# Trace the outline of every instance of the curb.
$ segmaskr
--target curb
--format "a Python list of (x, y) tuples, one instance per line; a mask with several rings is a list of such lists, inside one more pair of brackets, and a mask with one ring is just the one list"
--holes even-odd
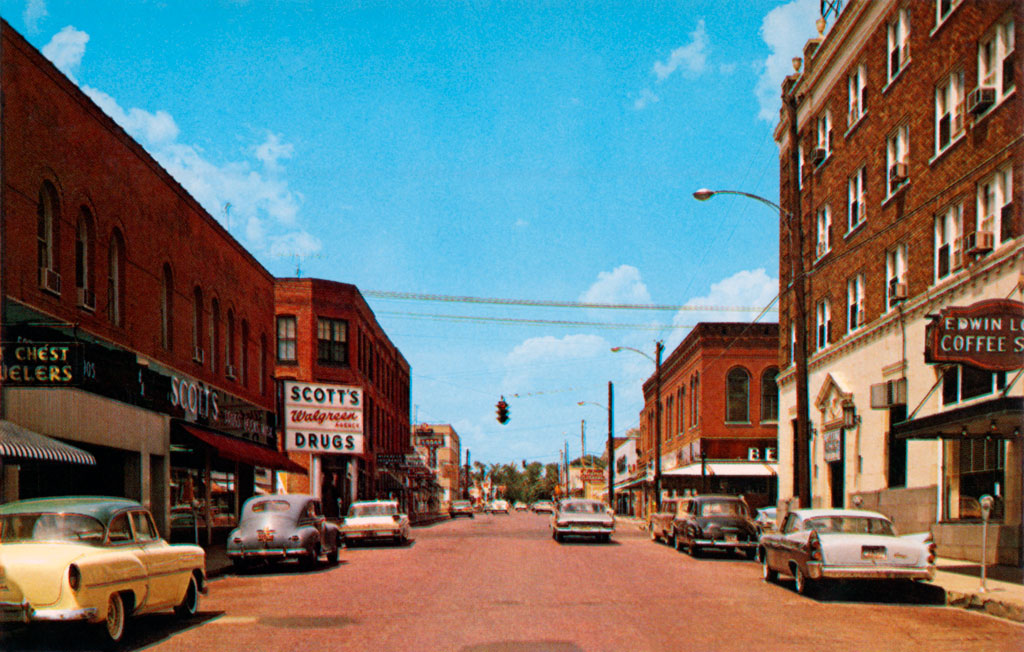
[(1024, 606), (1000, 600), (983, 594), (962, 592), (946, 589), (946, 606), (981, 611), (993, 616), (1017, 622), (1024, 622)]

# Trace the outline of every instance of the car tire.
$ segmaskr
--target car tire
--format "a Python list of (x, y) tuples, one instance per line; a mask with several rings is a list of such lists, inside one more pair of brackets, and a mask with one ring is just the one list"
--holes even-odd
[(753, 561), (757, 560), (758, 553), (757, 552), (757, 548), (748, 548), (742, 551), (746, 558)]
[(650, 539), (654, 542), (658, 542), (659, 538), (656, 533), (654, 529), (653, 524), (649, 524)]
[(815, 586), (814, 582), (803, 573), (798, 564), (794, 567), (794, 584), (796, 592), (800, 595), (811, 597), (814, 594)]
[(762, 552), (761, 556), (762, 572), (762, 577), (765, 582), (774, 583), (778, 580), (778, 572), (770, 568), (768, 564), (766, 555)]
[(127, 626), (127, 617), (125, 607), (122, 596), (118, 593), (112, 593), (108, 598), (107, 616), (100, 624), (100, 632), (102, 641), (106, 647), (118, 646), (124, 639)]
[(682, 552), (683, 548), (683, 543), (679, 537), (679, 536), (673, 533), (672, 544), (676, 551)]
[(248, 569), (249, 565), (248, 561), (243, 558), (233, 558), (231, 561), (232, 566), (232, 570), (236, 573), (242, 572)]
[(673, 529), (673, 531), (667, 535), (666, 540), (667, 545), (672, 546), (674, 549), (677, 545), (677, 538), (676, 534)]
[(701, 551), (700, 549), (693, 541), (689, 542), (687, 547), (687, 551), (690, 556), (694, 558), (699, 558)]
[(554, 533), (554, 538), (556, 542), (560, 543), (563, 541), (563, 537), (561, 533), (560, 533), (556, 531)]
[(329, 564), (333, 565), (337, 565), (339, 561), (339, 554), (341, 543), (340, 538), (335, 537), (334, 541), (334, 545), (331, 551), (327, 553), (327, 560)]
[(183, 618), (187, 618), (195, 616), (199, 609), (200, 593), (197, 581), (194, 574), (189, 576), (189, 582), (181, 602), (174, 609), (175, 614)]
[(310, 553), (300, 559), (300, 563), (301, 567), (308, 570), (314, 568), (318, 561), (321, 553), (321, 549), (318, 542), (309, 552)]

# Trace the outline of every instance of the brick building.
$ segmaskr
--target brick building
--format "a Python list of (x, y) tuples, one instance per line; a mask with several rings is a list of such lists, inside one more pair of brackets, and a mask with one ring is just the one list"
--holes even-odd
[[(694, 492), (718, 492), (744, 495), (753, 508), (775, 501), (775, 459), (778, 398), (776, 383), (777, 367), (778, 325), (773, 323), (698, 323), (661, 365), (661, 485), (663, 497)], [(639, 466), (647, 469), (639, 513), (649, 513), (653, 497), (657, 393), (657, 378), (654, 374), (643, 385), (645, 404), (640, 415)]]
[(423, 456), (429, 469), (433, 471), (439, 490), (438, 496), (440, 503), (438, 508), (442, 511), (447, 511), (451, 501), (462, 498), (460, 478), (461, 445), (459, 436), (450, 424), (429, 424), (421, 423), (416, 426), (413, 433), (416, 450)]
[[(792, 120), (785, 110), (774, 134), (780, 147), (780, 203), (793, 218), (782, 223), (780, 234), (780, 406), (783, 424), (779, 439), (780, 497), (794, 496), (796, 429), (796, 330), (807, 332), (808, 402), (812, 429), (807, 452), (813, 506), (874, 506), (894, 518), (904, 533), (932, 529), (943, 556), (975, 557), (980, 540), (979, 497), (995, 496), (1000, 560), (1020, 564), (1022, 460), (1020, 432), (1024, 391), (1017, 372), (1023, 360), (1018, 351), (984, 368), (964, 357), (937, 362), (926, 337), (944, 311), (992, 307), (983, 300), (1010, 300), (997, 311), (974, 314), (1010, 322), (1020, 309), (1024, 257), (1020, 200), (1024, 156), (1021, 58), (1014, 49), (1024, 23), (1024, 5), (1011, 0), (980, 2), (948, 0), (921, 2), (855, 0), (845, 3), (826, 36), (807, 42), (801, 72), (785, 80), (782, 95), (795, 98), (797, 143), (790, 136)], [(806, 292), (805, 323), (798, 323), (793, 285), (797, 251), (786, 227), (797, 220), (806, 242), (802, 254)], [(799, 163), (795, 176), (790, 162), (796, 146)]]
[[(309, 492), (320, 497), (329, 516), (346, 509), (352, 501), (380, 497), (395, 497), (408, 507), (408, 479), (399, 471), (404, 464), (398, 459), (412, 451), (410, 444), (410, 365), (386, 335), (360, 292), (354, 285), (317, 279), (283, 278), (274, 283), (276, 330), (275, 378), (282, 382), (285, 447), (290, 458), (309, 471), (308, 475), (289, 474), (284, 483), (288, 492)], [(292, 409), (322, 408), (341, 407), (359, 422), (317, 431), (322, 437), (310, 437), (308, 428), (292, 419)], [(304, 407), (290, 404), (291, 387), (321, 387), (323, 396), (340, 396), (343, 391), (349, 398), (340, 403), (327, 398)], [(339, 432), (352, 436), (334, 439)]]
[[(150, 507), (166, 535), (173, 504), (207, 513), (206, 523), (227, 525), (270, 468), (294, 468), (278, 450), (274, 426), (274, 392), (268, 355), (273, 324), (273, 278), (161, 166), (5, 21), (0, 56), (3, 110), (0, 114), (2, 213), (0, 225), (0, 283), (3, 360), (0, 443), (3, 500), (46, 495), (87, 493), (128, 496)], [(84, 464), (55, 462), (63, 442), (85, 452)], [(54, 364), (54, 351), (62, 351), (59, 365)]]

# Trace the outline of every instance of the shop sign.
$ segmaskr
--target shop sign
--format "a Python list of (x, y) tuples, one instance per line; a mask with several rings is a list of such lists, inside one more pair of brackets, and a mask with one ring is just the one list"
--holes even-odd
[(444, 437), (419, 437), (417, 440), (417, 445), (428, 447), (443, 447), (444, 443)]
[(756, 447), (748, 447), (747, 454), (747, 461), (753, 461), (772, 462), (776, 461), (777, 452), (775, 447), (767, 447), (763, 449)]
[(967, 364), (991, 371), (1009, 371), (1024, 367), (1024, 303), (1006, 299), (989, 299), (964, 307), (953, 306), (942, 309), (927, 326), (925, 360), (930, 363), (950, 362)]
[(41, 343), (28, 341), (3, 343), (0, 349), (0, 382), (12, 386), (70, 386), (76, 384), (79, 380), (78, 368), (79, 348), (76, 343)]
[(288, 381), (284, 386), (285, 434), (285, 450), (333, 454), (345, 453), (360, 454), (364, 452), (362, 394), (362, 387), (317, 384)]
[(824, 447), (824, 460), (827, 462), (835, 462), (842, 459), (842, 429), (827, 430), (823, 433)]
[(606, 480), (606, 473), (604, 469), (596, 468), (586, 468), (581, 469), (580, 476), (584, 482), (601, 482)]
[(376, 463), (380, 466), (395, 468), (401, 467), (405, 465), (406, 457), (404, 454), (385, 453), (378, 453), (376, 457)]

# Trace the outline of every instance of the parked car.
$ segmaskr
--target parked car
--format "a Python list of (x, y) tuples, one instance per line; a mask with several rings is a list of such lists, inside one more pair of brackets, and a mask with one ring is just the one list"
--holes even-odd
[(342, 540), (338, 526), (324, 518), (319, 500), (309, 495), (301, 494), (272, 494), (252, 497), (243, 504), (240, 526), (230, 532), (227, 540), (226, 553), (236, 570), (241, 570), (254, 561), (274, 562), (289, 559), (297, 559), (303, 567), (312, 567), (324, 553), (329, 563), (337, 563)]
[(865, 510), (835, 509), (798, 509), (788, 513), (778, 533), (766, 533), (760, 541), (763, 576), (766, 581), (775, 582), (781, 573), (794, 577), (796, 591), (801, 594), (812, 593), (819, 581), (829, 579), (858, 580), (883, 579), (933, 579), (935, 571), (935, 545), (930, 536), (917, 534), (898, 536), (892, 522), (882, 514)]
[(509, 514), (510, 506), (506, 500), (499, 500), (501, 499), (492, 501), (487, 508), (488, 513), (494, 514), (498, 513)]
[(673, 528), (673, 520), (676, 515), (677, 506), (682, 500), (671, 498), (662, 500), (660, 510), (652, 512), (648, 520), (648, 528), (651, 540), (656, 541), (663, 540), (670, 545), (674, 545), (675, 540)]
[(458, 516), (467, 516), (474, 519), (475, 514), (473, 506), (470, 500), (456, 500), (452, 502), (450, 509), (450, 517), (453, 519)]
[(757, 528), (751, 517), (749, 509), (744, 500), (738, 496), (709, 494), (683, 498), (677, 503), (676, 514), (672, 522), (675, 549), (680, 550), (686, 548), (689, 554), (696, 557), (705, 549), (720, 549), (741, 551), (753, 560), (757, 552), (758, 540)]
[(549, 501), (537, 501), (532, 504), (531, 509), (534, 513), (546, 513), (550, 514), (554, 512), (554, 505)]
[(519, 511), (527, 511), (528, 508), (525, 502), (519, 501), (514, 502), (514, 510), (518, 512)]
[(387, 500), (378, 500), (374, 501), (359, 501), (352, 504), (342, 523), (341, 530), (346, 543), (375, 540), (390, 540), (397, 544), (406, 544), (411, 536), (411, 527), (409, 517), (400, 512), (397, 501)]
[(138, 502), (122, 498), (81, 496), (21, 500), (0, 506), (0, 622), (68, 621), (75, 620), (99, 624), (98, 632), (107, 643), (119, 643), (125, 635), (128, 617), (171, 608), (182, 618), (197, 614), (200, 593), (206, 593), (205, 552), (196, 545), (172, 545), (161, 539), (151, 514)]
[(599, 501), (590, 499), (564, 499), (559, 502), (551, 518), (552, 537), (560, 543), (566, 536), (575, 536), (593, 538), (604, 542), (608, 542), (614, 529), (614, 518), (609, 514), (605, 505)]

